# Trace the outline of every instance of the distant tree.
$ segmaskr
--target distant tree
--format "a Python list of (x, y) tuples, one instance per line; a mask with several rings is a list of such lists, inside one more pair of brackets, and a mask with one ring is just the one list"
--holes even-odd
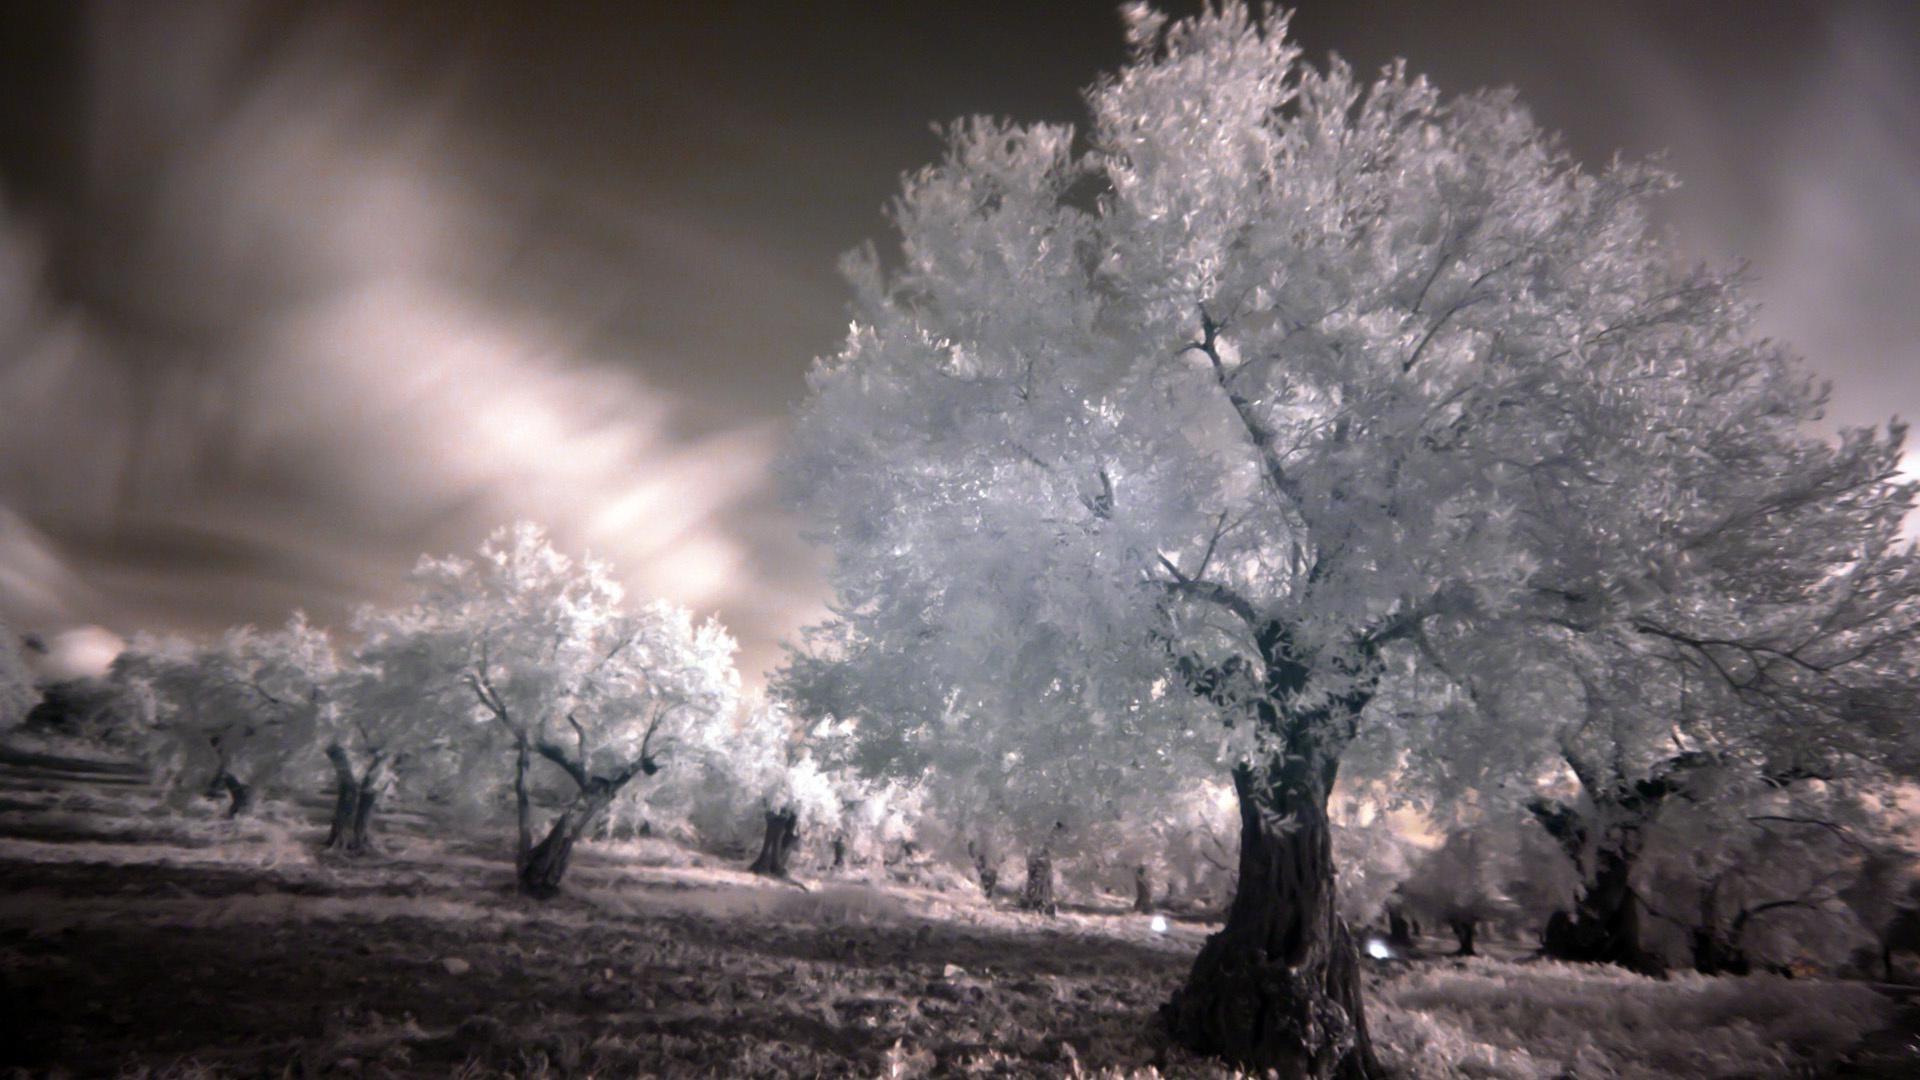
[(849, 785), (850, 777), (834, 774), (815, 757), (816, 748), (831, 755), (832, 747), (823, 745), (834, 737), (829, 721), (806, 726), (777, 702), (760, 697), (743, 709), (740, 728), (727, 755), (724, 783), (753, 805), (765, 822), (760, 847), (749, 869), (755, 873), (782, 879), (789, 877), (789, 862), (804, 835), (831, 835), (838, 827), (855, 792)]
[[(1409, 836), (1378, 803), (1352, 795), (1338, 796), (1330, 807), (1340, 916), (1351, 926), (1374, 925), (1387, 915), (1390, 935), (1401, 947), (1411, 944), (1405, 906), (1394, 899), (1395, 893), (1426, 853), (1426, 849)], [(1393, 933), (1395, 916), (1401, 920), (1401, 933)]]
[(289, 769), (302, 767), (316, 751), (318, 726), (339, 664), (327, 635), (296, 613), (282, 629), (264, 632), (248, 626), (230, 630), (214, 643), (201, 645), (180, 637), (138, 636), (115, 662), (110, 676), (145, 700), (149, 728), (159, 739), (167, 763), (164, 771), (210, 795), (226, 795), (229, 818), (243, 814)]
[[(558, 892), (574, 847), (628, 782), (661, 769), (661, 755), (694, 729), (731, 723), (738, 696), (733, 640), (716, 621), (696, 625), (686, 609), (659, 600), (631, 613), (622, 608), (623, 591), (603, 564), (573, 561), (555, 550), (539, 527), (523, 523), (494, 532), (475, 560), (423, 558), (413, 575), (413, 603), (378, 620), (386, 653), (405, 657), (416, 685), (435, 702), (455, 702), (454, 689), (467, 695), (463, 715), (494, 730), (510, 752), (518, 829), (516, 857), (520, 887), (531, 896), (550, 897)], [(536, 757), (559, 769), (573, 793), (540, 842), (534, 843), (529, 772)]]
[(23, 639), (4, 623), (0, 621), (0, 733), (24, 723), (28, 713), (40, 699), (32, 670), (26, 661)]
[(1886, 981), (1893, 980), (1892, 955), (1894, 951), (1920, 951), (1920, 880), (1914, 876), (1916, 856), (1907, 849), (1883, 847), (1868, 853), (1861, 861), (1854, 876), (1837, 893), (1873, 939), (1866, 962), (1856, 964), (1857, 969), (1873, 971)]
[(1417, 858), (1407, 878), (1398, 887), (1398, 894), (1409, 911), (1424, 920), (1446, 926), (1455, 936), (1458, 956), (1475, 956), (1480, 927), (1505, 917), (1515, 906), (1506, 889), (1519, 872), (1519, 833), (1514, 824), (1492, 814), (1450, 829), (1441, 845)]
[[(1788, 356), (1755, 340), (1732, 278), (1676, 268), (1646, 209), (1667, 178), (1629, 164), (1586, 175), (1503, 93), (1446, 100), (1395, 65), (1369, 84), (1336, 62), (1323, 72), (1301, 65), (1283, 22), (1231, 4), (1182, 22), (1131, 7), (1129, 64), (1090, 90), (1091, 131), (972, 120), (952, 126), (943, 162), (912, 175), (893, 211), (902, 257), (890, 273), (870, 254), (850, 262), (859, 308), (845, 346), (811, 374), (790, 473), (837, 558), (837, 649), (888, 656), (932, 701), (915, 718), (949, 712), (975, 736), (1014, 743), (1001, 727), (1129, 758), (1165, 758), (1174, 772), (1228, 771), (1242, 804), (1237, 895), (1225, 928), (1205, 946), (1167, 1015), (1177, 1039), (1245, 1067), (1313, 1077), (1375, 1075), (1352, 943), (1338, 914), (1326, 803), (1343, 762), (1369, 743), (1403, 749), (1410, 782), (1454, 791), (1515, 772), (1549, 740), (1555, 718), (1478, 707), (1476, 687), (1512, 668), (1513, 651), (1470, 644), (1561, 624), (1659, 640), (1726, 662), (1714, 640), (1753, 640), (1769, 583), (1716, 568), (1711, 586), (1679, 590), (1698, 610), (1665, 603), (1657, 573), (1688, 577), (1691, 530), (1647, 510), (1692, 500), (1729, 535), (1808, 484), (1832, 455), (1803, 428), (1817, 403)], [(1373, 705), (1390, 683), (1439, 675), (1459, 696), (1417, 726)], [(1035, 715), (1024, 705), (1053, 687), (1087, 707)], [(1878, 461), (1896, 440), (1852, 435), (1841, 453)], [(1866, 476), (1855, 498), (1890, 506), (1889, 484)]]

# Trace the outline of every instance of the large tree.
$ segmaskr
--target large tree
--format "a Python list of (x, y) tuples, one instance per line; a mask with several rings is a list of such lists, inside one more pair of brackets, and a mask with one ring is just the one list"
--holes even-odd
[[(850, 260), (858, 313), (844, 348), (813, 371), (790, 474), (836, 555), (839, 619), (824, 639), (850, 654), (892, 657), (958, 723), (1008, 724), (1103, 755), (1160, 754), (1229, 771), (1240, 802), (1239, 886), (1225, 928), (1209, 940), (1167, 1013), (1177, 1039), (1242, 1065), (1308, 1076), (1373, 1075), (1351, 938), (1336, 912), (1326, 802), (1343, 763), (1364, 746), (1413, 762), (1408, 776), (1458, 790), (1519, 766), (1550, 746), (1555, 717), (1479, 707), (1475, 681), (1497, 676), (1509, 659), (1488, 643), (1588, 615), (1618, 630), (1661, 602), (1645, 571), (1621, 572), (1623, 553), (1678, 542), (1635, 503), (1674, 490), (1713, 504), (1731, 493), (1709, 478), (1755, 445), (1818, 446), (1799, 431), (1807, 385), (1781, 351), (1754, 341), (1732, 281), (1680, 268), (1648, 223), (1648, 198), (1669, 186), (1661, 173), (1625, 163), (1585, 173), (1504, 93), (1446, 99), (1396, 65), (1371, 81), (1302, 65), (1280, 15), (1260, 19), (1233, 3), (1184, 22), (1129, 8), (1130, 62), (1089, 91), (1090, 130), (974, 119), (951, 126), (944, 160), (909, 177), (892, 215), (901, 237), (898, 263), (868, 253)], [(1427, 678), (1452, 685), (1431, 711), (1378, 707), (1384, 690)], [(1033, 713), (1017, 703), (1065, 686), (1082, 708)], [(1738, 623), (1748, 597), (1716, 597), (1713, 615)], [(1767, 459), (1790, 472), (1819, 461), (1812, 449)]]

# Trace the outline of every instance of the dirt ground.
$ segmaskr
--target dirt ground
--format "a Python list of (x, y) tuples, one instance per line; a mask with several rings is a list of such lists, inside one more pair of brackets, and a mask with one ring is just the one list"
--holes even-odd
[[(805, 893), (777, 886), (733, 885), (755, 902), (704, 915), (705, 888), (582, 876), (583, 890), (543, 905), (513, 895), (504, 866), (484, 888), (438, 887), (437, 868), (395, 859), (323, 873), (130, 863), (30, 861), (14, 856), (0, 866), (0, 1064), (65, 1075), (374, 1076), (520, 1075), (809, 1076), (1030, 1075), (1152, 1065), (1168, 1076), (1222, 1076), (1222, 1071), (1164, 1046), (1152, 1014), (1190, 961), (1186, 948), (1149, 947), (1095, 933), (1037, 927), (1021, 934), (918, 917), (886, 896), (850, 886)], [(629, 893), (625, 906), (607, 902), (614, 887)]]
[[(161, 799), (138, 784), (0, 760), (0, 1077), (691, 1077), (1232, 1076), (1232, 1072), (1168, 1044), (1155, 1016), (1211, 928), (1177, 921), (1160, 931), (1122, 906), (1043, 917), (909, 882), (813, 876), (804, 888), (744, 875), (733, 862), (657, 840), (583, 846), (560, 899), (540, 903), (516, 894), (504, 836), (447, 837), (430, 823), (395, 814), (377, 855), (354, 859), (321, 854), (314, 808), (282, 807), (238, 823), (220, 820), (217, 807)], [(1369, 972), (1368, 1019), (1387, 1063), (1408, 1076), (1431, 1077), (1920, 1076), (1920, 1014), (1858, 984), (1683, 978), (1667, 984), (1621, 973), (1498, 959), (1466, 962), (1434, 958)]]

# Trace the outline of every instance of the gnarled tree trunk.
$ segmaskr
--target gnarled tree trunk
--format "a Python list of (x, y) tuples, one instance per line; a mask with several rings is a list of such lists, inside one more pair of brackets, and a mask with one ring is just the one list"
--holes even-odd
[(1596, 873), (1577, 899), (1574, 913), (1557, 912), (1550, 920), (1542, 941), (1542, 952), (1551, 958), (1574, 962), (1608, 963), (1655, 974), (1663, 965), (1642, 947), (1639, 902), (1631, 886), (1634, 852), (1630, 846), (1605, 846), (1595, 853)]
[(585, 788), (578, 792), (541, 841), (531, 849), (518, 876), (521, 892), (543, 900), (557, 895), (574, 847), (612, 800), (618, 789), (597, 778)]
[(1054, 894), (1054, 873), (1050, 850), (1045, 846), (1028, 857), (1026, 881), (1023, 886), (1019, 904), (1020, 909), (1050, 915), (1057, 914), (1058, 906)]
[(375, 754), (362, 774), (356, 776), (350, 759), (344, 749), (336, 745), (329, 747), (326, 753), (335, 770), (336, 798), (330, 831), (325, 846), (351, 854), (360, 854), (371, 850), (370, 825), (378, 799), (385, 762), (383, 755)]
[(789, 876), (788, 861), (798, 839), (796, 810), (784, 808), (777, 811), (766, 811), (762, 848), (749, 868), (752, 873), (784, 879)]
[(1224, 928), (1205, 942), (1186, 984), (1162, 1010), (1172, 1033), (1182, 1044), (1255, 1072), (1274, 1070), (1282, 1077), (1364, 1079), (1380, 1076), (1365, 1023), (1357, 954), (1349, 931), (1336, 912), (1330, 827), (1326, 814), (1325, 781), (1301, 765), (1275, 763), (1260, 772), (1243, 764), (1233, 772), (1242, 822), (1238, 888)]

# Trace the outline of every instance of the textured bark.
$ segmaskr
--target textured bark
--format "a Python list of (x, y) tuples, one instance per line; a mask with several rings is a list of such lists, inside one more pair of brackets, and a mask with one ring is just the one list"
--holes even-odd
[(372, 817), (377, 804), (385, 762), (383, 756), (375, 755), (363, 771), (356, 776), (347, 753), (339, 746), (329, 746), (327, 755), (335, 770), (336, 798), (330, 831), (325, 846), (351, 854), (361, 854), (371, 850), (370, 829)]
[(1364, 1079), (1380, 1076), (1365, 1023), (1357, 955), (1351, 935), (1336, 911), (1330, 829), (1325, 810), (1327, 784), (1301, 767), (1271, 767), (1263, 773), (1242, 765), (1234, 773), (1241, 815), (1241, 849), (1238, 885), (1225, 927), (1205, 942), (1186, 984), (1162, 1010), (1173, 1036), (1184, 1045), (1255, 1073), (1273, 1070), (1282, 1077)]
[(596, 779), (577, 794), (555, 822), (541, 842), (532, 848), (518, 876), (521, 892), (543, 900), (558, 895), (574, 847), (612, 800), (617, 788)]
[(765, 813), (765, 829), (762, 846), (758, 855), (749, 868), (752, 873), (784, 879), (789, 876), (788, 861), (798, 839), (797, 824), (797, 813), (791, 809), (776, 810)]
[(1049, 915), (1057, 914), (1058, 906), (1054, 893), (1054, 873), (1050, 850), (1044, 847), (1028, 857), (1026, 881), (1023, 886), (1019, 903), (1021, 909)]

